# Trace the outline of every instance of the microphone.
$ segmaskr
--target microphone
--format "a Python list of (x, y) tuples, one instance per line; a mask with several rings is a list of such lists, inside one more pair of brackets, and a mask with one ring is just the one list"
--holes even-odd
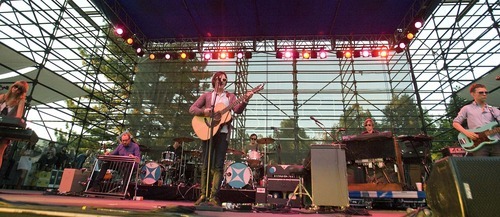
[(319, 124), (323, 125), (323, 124), (312, 116), (310, 116), (310, 119), (314, 121)]

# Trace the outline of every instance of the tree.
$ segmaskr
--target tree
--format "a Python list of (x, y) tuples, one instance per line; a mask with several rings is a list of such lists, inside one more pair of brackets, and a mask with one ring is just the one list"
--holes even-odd
[(310, 142), (308, 141), (309, 139), (304, 129), (300, 128), (298, 129), (298, 133), (299, 141), (295, 141), (294, 129), (295, 124), (293, 119), (284, 119), (280, 124), (280, 128), (276, 136), (280, 138), (281, 152), (281, 156), (282, 164), (302, 164), (302, 159), (306, 157), (309, 151)]
[(412, 135), (420, 133), (422, 125), (421, 124), (418, 106), (416, 104), (414, 100), (407, 94), (404, 94), (399, 96), (394, 95), (391, 101), (383, 110), (385, 117), (382, 122), (379, 128), (386, 129), (390, 129), (394, 134), (399, 135)]
[[(340, 118), (337, 128), (343, 128), (346, 130), (345, 133), (347, 135), (351, 135), (358, 134), (363, 131), (363, 123), (365, 119), (370, 118), (372, 118), (376, 123), (376, 121), (372, 116), (371, 112), (369, 110), (365, 110), (357, 103), (353, 105), (346, 108), (343, 115)], [(335, 129), (332, 130), (332, 135), (335, 135)]]

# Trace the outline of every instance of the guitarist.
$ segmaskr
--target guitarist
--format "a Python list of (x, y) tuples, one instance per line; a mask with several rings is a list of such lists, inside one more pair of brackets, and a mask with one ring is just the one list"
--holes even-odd
[[(470, 139), (475, 140), (479, 138), (479, 137), (476, 133), (469, 130), (470, 129), (475, 129), (492, 122), (500, 122), (500, 110), (486, 103), (488, 92), (486, 88), (483, 84), (476, 83), (471, 85), (470, 89), (470, 93), (474, 100), (471, 104), (466, 105), (462, 107), (457, 116), (453, 121), (453, 127), (461, 133), (462, 133)], [(500, 142), (496, 142), (498, 143), (485, 145), (480, 148), (472, 153), (473, 156), (500, 156)], [(462, 124), (466, 119), (467, 124), (468, 129), (465, 129)], [(499, 134), (495, 134), (496, 139), (500, 138)]]
[[(218, 131), (212, 136), (212, 147), (209, 149), (210, 140), (202, 140), (202, 158), (203, 162), (201, 180), (201, 195), (195, 203), (196, 206), (208, 199), (208, 204), (215, 206), (222, 206), (218, 194), (222, 183), (224, 163), (231, 128), (230, 120), (221, 120), (221, 125)], [(227, 76), (225, 72), (219, 71), (214, 74), (211, 81), (214, 90), (212, 91), (206, 92), (199, 97), (190, 108), (189, 111), (192, 115), (209, 117), (211, 116), (212, 106), (222, 104), (226, 107), (228, 106), (237, 100), (236, 95), (224, 90), (227, 83)], [(247, 106), (249, 99), (253, 96), (253, 92), (250, 91), (245, 94), (243, 101), (232, 108), (234, 113), (241, 114)], [(211, 191), (206, 193), (207, 185), (212, 182)], [(210, 175), (208, 172), (208, 156), (211, 156), (210, 165)], [(207, 182), (207, 175), (213, 176), (208, 179), (212, 181)], [(210, 197), (208, 198), (207, 197), (210, 192)], [(211, 149), (211, 153), (207, 152)]]

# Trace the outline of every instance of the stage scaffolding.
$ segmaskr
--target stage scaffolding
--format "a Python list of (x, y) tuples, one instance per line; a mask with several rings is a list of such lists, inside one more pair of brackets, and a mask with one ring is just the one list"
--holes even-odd
[[(188, 40), (169, 43), (158, 41), (145, 42), (149, 51), (162, 50), (189, 50), (197, 53), (196, 59), (182, 63), (182, 69), (174, 69), (179, 62), (153, 61), (146, 57), (137, 58), (132, 49), (116, 38), (108, 28), (111, 24), (90, 1), (0, 1), (0, 42), (33, 63), (18, 66), (10, 62), (0, 61), (4, 73), (12, 70), (18, 78), (30, 82), (29, 103), (27, 117), (29, 125), (36, 129), (38, 135), (45, 140), (57, 140), (56, 133), (66, 138), (66, 143), (80, 152), (78, 147), (91, 146), (95, 149), (114, 144), (119, 133), (129, 129), (140, 142), (154, 150), (163, 150), (176, 137), (193, 136), (187, 111), (191, 103), (209, 86), (211, 73), (220, 70), (227, 72), (231, 83), (227, 89), (242, 94), (261, 83), (266, 83), (265, 89), (254, 96), (244, 114), (236, 116), (233, 124), (236, 128), (231, 145), (238, 148), (247, 143), (249, 134), (256, 133), (261, 137), (279, 137), (289, 163), (298, 163), (305, 155), (304, 145), (333, 142), (309, 119), (312, 115), (333, 132), (339, 128), (346, 128), (345, 134), (355, 134), (362, 131), (362, 122), (368, 110), (382, 129), (392, 131), (395, 135), (425, 133), (435, 137), (434, 146), (440, 147), (455, 144), (454, 133), (449, 123), (456, 112), (457, 101), (454, 94), (461, 88), (490, 73), (497, 73), (500, 58), (499, 3), (494, 1), (469, 2), (465, 1), (440, 2), (429, 16), (423, 29), (409, 47), (402, 53), (391, 52), (387, 58), (373, 57), (337, 58), (334, 52), (344, 49), (361, 49), (367, 47), (394, 47), (396, 35), (326, 36), (296, 37), (273, 39), (226, 38), (207, 40)], [(252, 59), (211, 60), (203, 62), (200, 52), (224, 46), (252, 52)], [(300, 58), (276, 59), (276, 51), (290, 48), (299, 49), (324, 48), (329, 51), (327, 58), (306, 60)], [(406, 122), (396, 122), (394, 117), (388, 117), (386, 108), (394, 97), (408, 96), (415, 104), (416, 110), (401, 117)], [(49, 73), (65, 79), (65, 83), (55, 84), (44, 78)], [(70, 95), (63, 90), (65, 86), (78, 87), (80, 95)], [(28, 77), (21, 70), (26, 67), (34, 67), (34, 76)], [(498, 84), (491, 89), (491, 98), (498, 97)], [(2, 86), (9, 85), (13, 79), (0, 79)], [(49, 90), (45, 95), (35, 95), (42, 87)], [(195, 150), (200, 145), (196, 142), (187, 146)], [(171, 98), (161, 98), (166, 94), (176, 95)], [(280, 128), (275, 133), (270, 127)]]

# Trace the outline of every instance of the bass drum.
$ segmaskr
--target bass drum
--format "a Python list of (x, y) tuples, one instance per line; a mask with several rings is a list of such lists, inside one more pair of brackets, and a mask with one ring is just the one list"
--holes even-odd
[(238, 188), (238, 189), (242, 188), (250, 183), (252, 179), (252, 172), (250, 168), (246, 165), (242, 163), (232, 163), (225, 171), (225, 177), (226, 183), (230, 186), (234, 188)]
[(163, 165), (158, 164), (155, 162), (147, 162), (141, 169), (140, 177), (142, 182), (142, 184), (148, 185), (152, 185), (158, 181), (163, 175), (166, 171)]

